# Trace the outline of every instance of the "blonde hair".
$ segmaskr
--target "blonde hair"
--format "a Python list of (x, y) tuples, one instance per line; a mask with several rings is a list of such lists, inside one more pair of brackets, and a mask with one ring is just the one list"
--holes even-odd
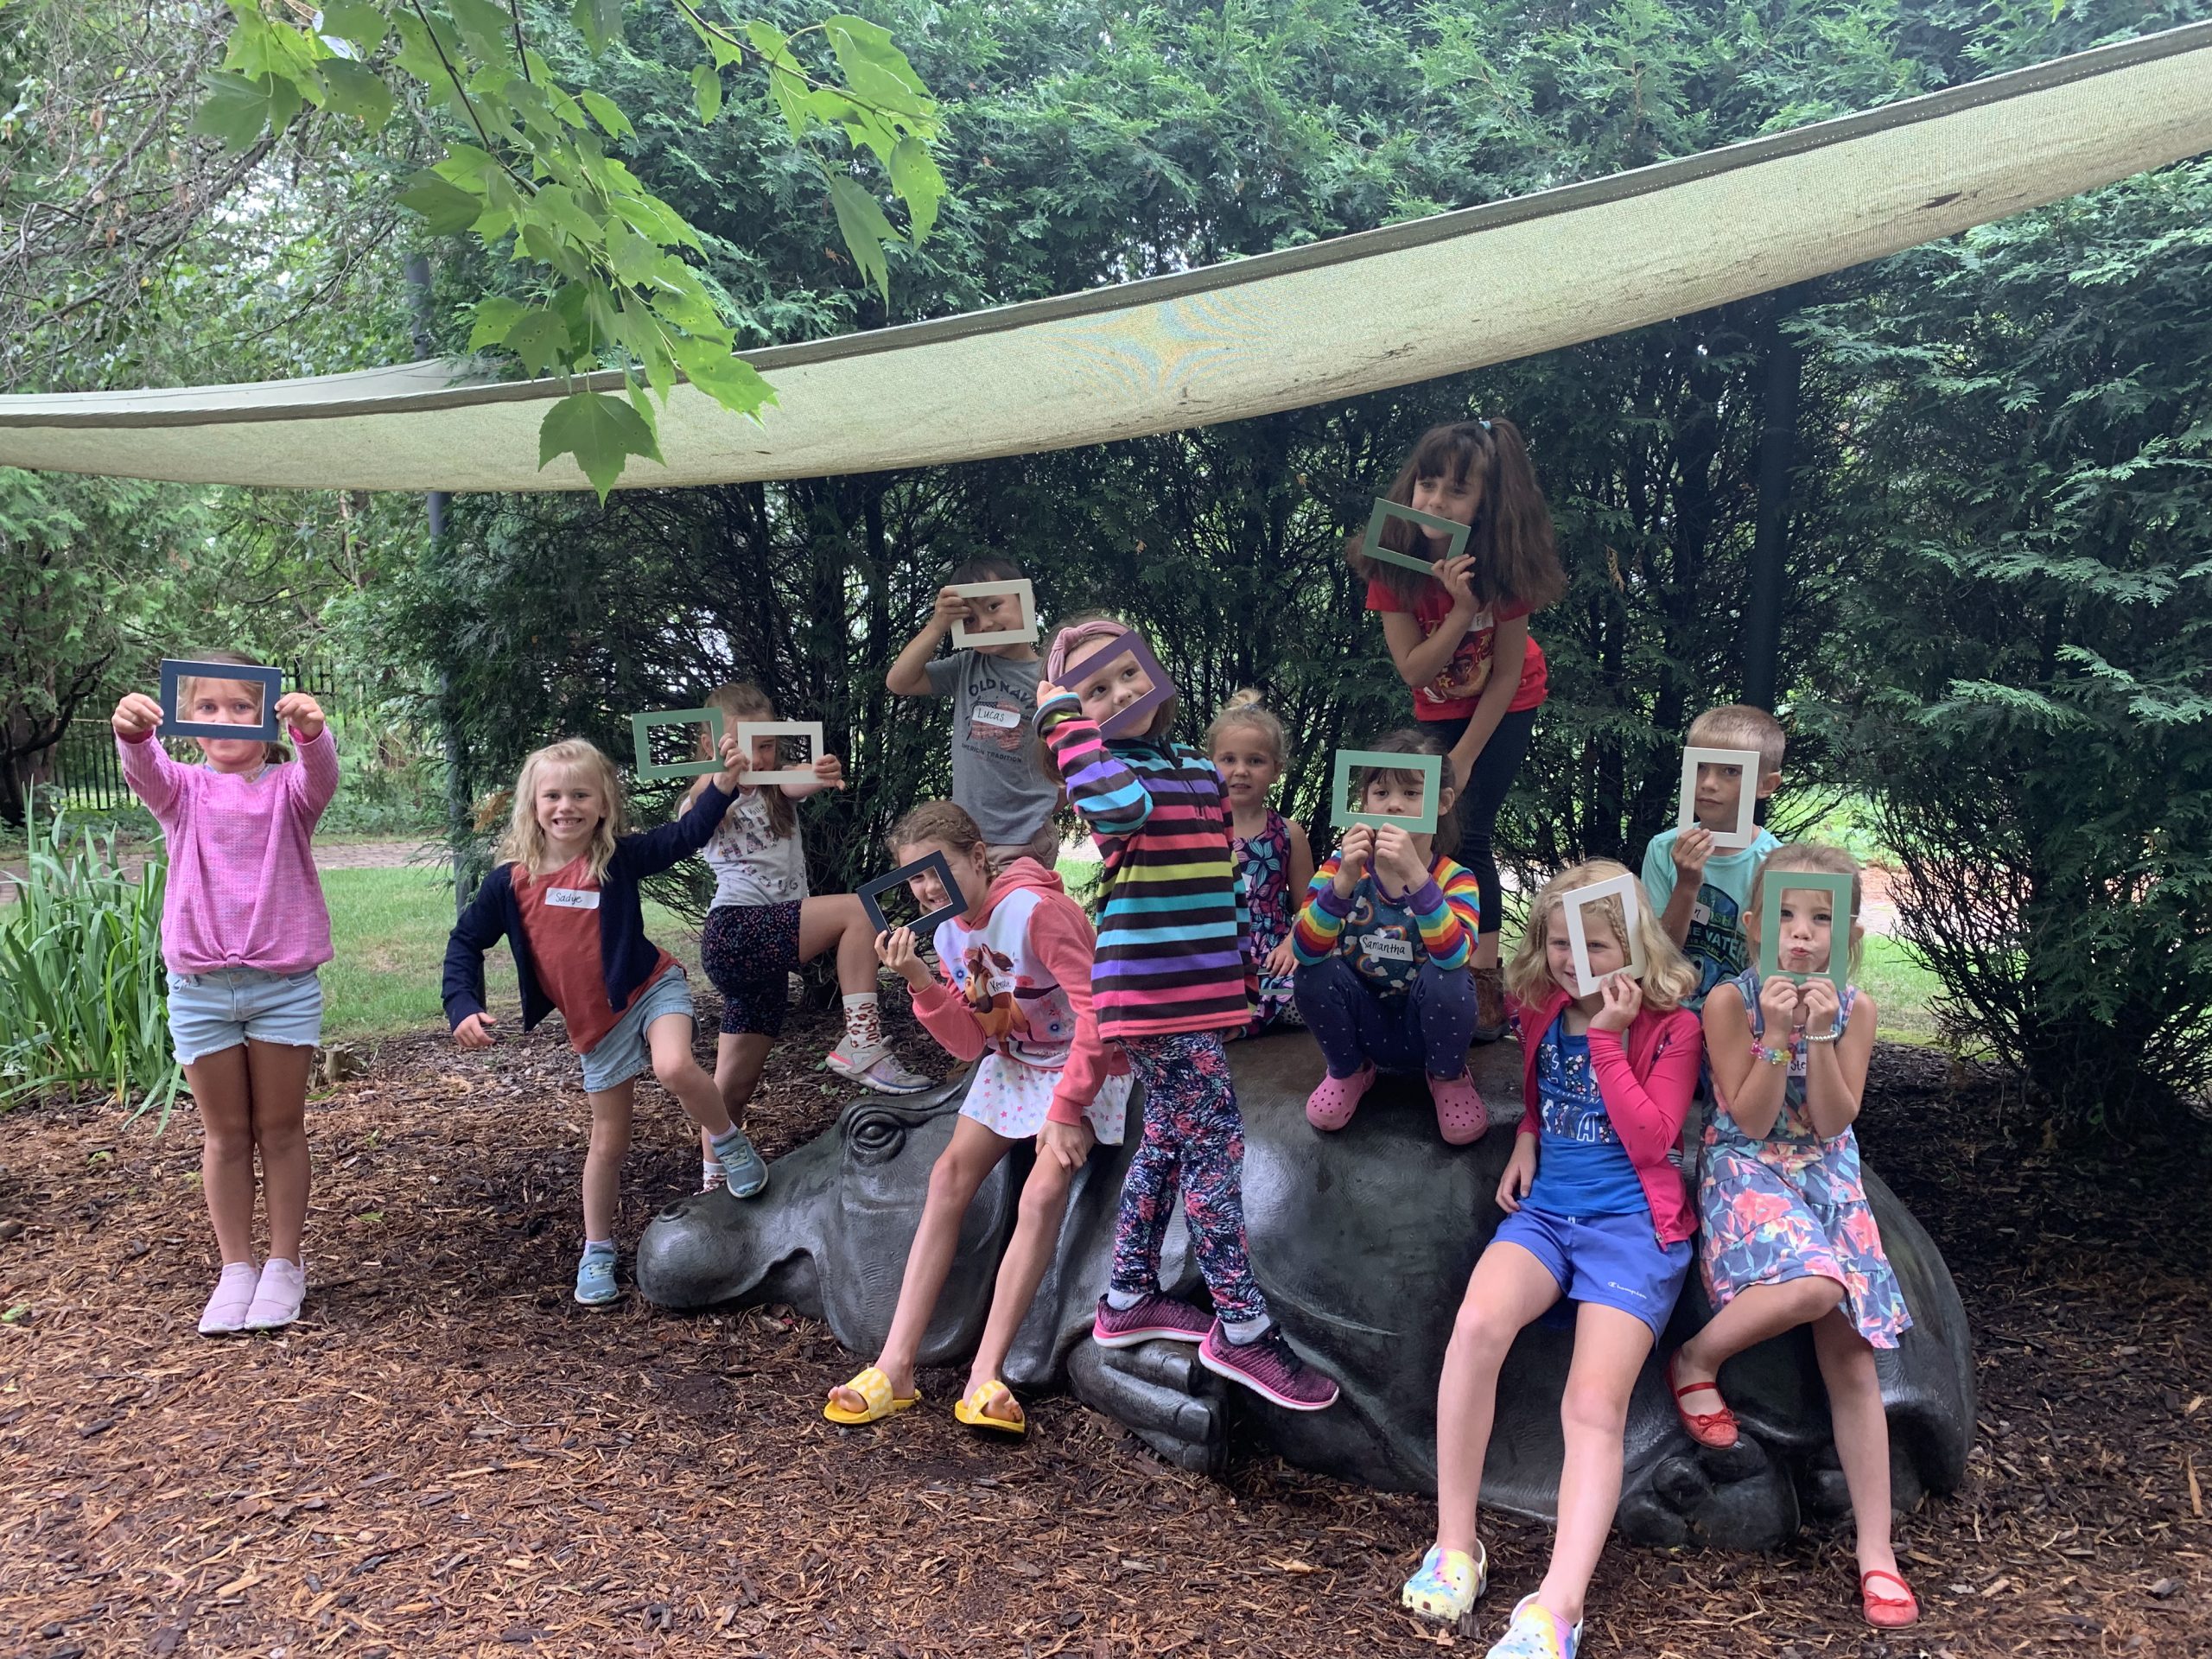
[(1230, 730), (1251, 730), (1259, 733), (1279, 772), (1287, 770), (1287, 734), (1280, 719), (1262, 703), (1260, 691), (1248, 687), (1233, 695), (1206, 728), (1203, 741), (1206, 755), (1211, 759), (1223, 738)]
[[(1743, 916), (1747, 938), (1755, 933), (1763, 908), (1766, 876), (1795, 873), (1848, 875), (1851, 879), (1849, 916), (1847, 920), (1847, 950), (1846, 979), (1855, 982), (1861, 970), (1864, 939), (1858, 928), (1862, 899), (1861, 867), (1849, 853), (1830, 844), (1800, 841), (1778, 848), (1764, 860), (1751, 883)], [(1831, 968), (1835, 938), (1831, 925)], [(1789, 890), (1787, 882), (1780, 884), (1784, 891)]]
[[(251, 657), (225, 647), (204, 652), (189, 659), (200, 662), (254, 667), (264, 666)], [(181, 676), (178, 682), (177, 700), (180, 718), (189, 718), (184, 712), (199, 683), (213, 677)], [(279, 725), (280, 738), (264, 743), (264, 765), (281, 764), (292, 759), (289, 746), (280, 740), (283, 728)], [(253, 684), (257, 695), (261, 689), (258, 682), (237, 682)]]
[[(1558, 873), (1538, 892), (1530, 908), (1527, 927), (1504, 971), (1505, 988), (1522, 1003), (1534, 1003), (1554, 982), (1548, 963), (1549, 922), (1565, 894), (1575, 889), (1632, 874), (1625, 867), (1611, 860), (1595, 858)], [(1657, 912), (1639, 888), (1637, 940), (1647, 967), (1641, 981), (1644, 1006), (1660, 1014), (1673, 1011), (1696, 988), (1700, 976), (1662, 927)], [(1594, 911), (1603, 914), (1624, 946), (1629, 945), (1624, 907), (1616, 897), (1585, 908), (1586, 918)]]
[(1781, 771), (1786, 748), (1786, 734), (1778, 720), (1769, 711), (1753, 705), (1739, 703), (1716, 707), (1704, 711), (1692, 721), (1686, 736), (1687, 746), (1756, 751), (1759, 753), (1761, 775)]
[[(734, 682), (719, 685), (707, 694), (703, 706), (715, 708), (723, 715), (726, 735), (732, 734), (738, 721), (775, 721), (776, 712), (772, 701), (758, 685), (750, 682)], [(772, 833), (779, 840), (794, 834), (798, 826), (797, 805), (777, 786), (757, 790), (765, 802)], [(687, 810), (696, 800), (709, 780), (707, 776), (695, 779), (680, 803)], [(702, 746), (707, 734), (702, 732)]]
[(535, 796), (542, 772), (558, 766), (580, 771), (601, 792), (606, 808), (592, 836), (588, 855), (593, 879), (603, 881), (619, 837), (626, 831), (626, 819), (617, 771), (608, 758), (587, 739), (563, 739), (531, 753), (523, 763), (514, 786), (510, 823), (496, 849), (495, 861), (518, 862), (532, 876), (543, 876), (556, 867), (549, 864), (544, 832), (536, 816)]

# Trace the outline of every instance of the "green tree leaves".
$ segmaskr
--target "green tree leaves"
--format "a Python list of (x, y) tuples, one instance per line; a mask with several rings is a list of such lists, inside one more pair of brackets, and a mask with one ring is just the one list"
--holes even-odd
[[(734, 356), (734, 326), (685, 258), (704, 247), (697, 231), (605, 148), (638, 139), (632, 120), (605, 91), (563, 86), (529, 35), (543, 16), (493, 0), (332, 4), (308, 22), (284, 0), (231, 0), (236, 19), (221, 71), (211, 76), (194, 130), (235, 150), (285, 131), (310, 105), (376, 133), (395, 112), (394, 78), (446, 111), (454, 130), (444, 157), (413, 175), (397, 200), (434, 236), (467, 234), (536, 272), (531, 302), (506, 296), (477, 308), (469, 347), (507, 352), (533, 376), (620, 370), (629, 396), (577, 392), (553, 405), (541, 435), (543, 461), (570, 454), (603, 499), (634, 454), (657, 458), (655, 396), (664, 403), (679, 373), (733, 414), (752, 416), (772, 397), (765, 380)], [(853, 168), (863, 153), (907, 211), (914, 243), (931, 233), (946, 186), (928, 148), (937, 135), (936, 105), (912, 65), (880, 25), (840, 13), (791, 36), (758, 21), (729, 29), (686, 0), (670, 0), (708, 53), (690, 76), (699, 124), (711, 124), (723, 111), (722, 68), (739, 64), (760, 73), (791, 137), (818, 168), (855, 270), (888, 301), (891, 245), (907, 242)], [(622, 0), (578, 0), (569, 15), (593, 53), (623, 37)], [(810, 67), (802, 47), (835, 64)]]

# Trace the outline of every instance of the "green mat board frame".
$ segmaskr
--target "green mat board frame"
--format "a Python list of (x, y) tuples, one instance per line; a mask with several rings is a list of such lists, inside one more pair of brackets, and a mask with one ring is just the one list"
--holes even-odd
[(649, 733), (655, 727), (705, 724), (709, 728), (711, 743), (718, 754), (724, 736), (723, 716), (720, 708), (708, 707), (634, 714), (631, 716), (635, 752), (635, 776), (639, 782), (653, 782), (705, 776), (722, 771), (723, 764), (720, 758), (657, 764), (651, 760)]
[[(1434, 834), (1437, 824), (1444, 756), (1428, 754), (1339, 749), (1334, 759), (1332, 800), (1332, 814), (1338, 824), (1361, 824), (1375, 829), (1394, 824), (1414, 834)], [(1423, 776), (1424, 811), (1417, 815), (1378, 814), (1345, 809), (1354, 767), (1417, 772)]]
[[(1848, 980), (1850, 929), (1853, 924), (1852, 900), (1854, 876), (1821, 872), (1782, 871), (1763, 875), (1758, 969), (1762, 977), (1781, 976), (1800, 985), (1815, 977), (1827, 978), (1834, 987), (1840, 1003)], [(1785, 972), (1779, 964), (1780, 913), (1784, 892), (1821, 891), (1830, 895), (1833, 918), (1829, 968), (1818, 974)]]
[(1390, 549), (1382, 543), (1383, 527), (1392, 518), (1409, 523), (1422, 530), (1445, 535), (1449, 539), (1445, 558), (1456, 558), (1465, 553), (1471, 526), (1436, 516), (1378, 497), (1375, 500), (1361, 548), (1370, 558), (1431, 575), (1433, 562)]

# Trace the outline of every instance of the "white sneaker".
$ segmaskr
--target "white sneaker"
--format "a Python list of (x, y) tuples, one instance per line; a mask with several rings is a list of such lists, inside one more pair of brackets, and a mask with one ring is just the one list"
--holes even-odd
[(918, 1094), (935, 1086), (934, 1080), (906, 1069), (886, 1046), (870, 1052), (854, 1053), (842, 1040), (827, 1056), (825, 1063), (830, 1070), (882, 1095), (900, 1096)]

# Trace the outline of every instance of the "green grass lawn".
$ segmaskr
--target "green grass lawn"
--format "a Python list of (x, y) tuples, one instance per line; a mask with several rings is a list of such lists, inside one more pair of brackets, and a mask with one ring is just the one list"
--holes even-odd
[[(326, 1040), (344, 1041), (443, 1023), (439, 991), (443, 956), (454, 915), (451, 886), (442, 873), (426, 868), (327, 870), (321, 878), (332, 919), (335, 959), (323, 969)], [(648, 899), (644, 907), (648, 936), (698, 975), (697, 934), (672, 912)], [(493, 1000), (512, 1005), (517, 993), (511, 955), (504, 944), (486, 961), (487, 988)]]

